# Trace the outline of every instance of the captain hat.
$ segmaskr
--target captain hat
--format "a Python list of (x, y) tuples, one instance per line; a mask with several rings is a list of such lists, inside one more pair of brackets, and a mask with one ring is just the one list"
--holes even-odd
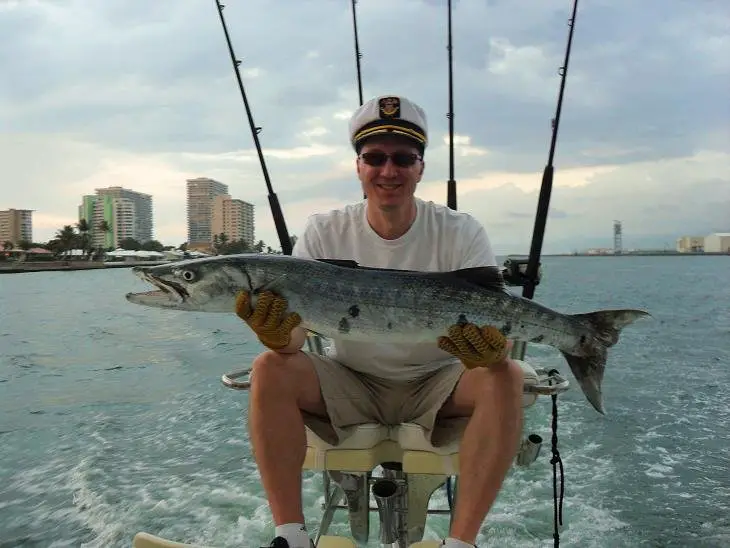
[(423, 151), (427, 145), (427, 124), (426, 115), (423, 109), (415, 103), (402, 96), (384, 95), (372, 99), (366, 102), (356, 110), (350, 120), (349, 129), (352, 146), (358, 151), (364, 140), (372, 136), (382, 134), (393, 134), (402, 135), (415, 141), (419, 148)]

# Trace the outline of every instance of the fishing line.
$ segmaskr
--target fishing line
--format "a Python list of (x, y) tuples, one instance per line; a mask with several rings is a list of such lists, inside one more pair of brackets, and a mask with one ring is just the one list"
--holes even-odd
[[(547, 164), (544, 169), (538, 201), (530, 252), (525, 272), (522, 296), (528, 299), (532, 299), (539, 280), (540, 259), (549, 208), (554, 172), (553, 164), (568, 68), (578, 4), (578, 0), (573, 0), (572, 14), (568, 21), (569, 31), (563, 66), (558, 70), (561, 78), (555, 116), (552, 121), (552, 132)], [(563, 465), (558, 448), (557, 428), (558, 424), (557, 394), (552, 394), (551, 459), (553, 482), (554, 524), (553, 540), (555, 548), (559, 547), (560, 538), (558, 526), (562, 526), (562, 511), (564, 491), (564, 480)], [(522, 342), (516, 350), (523, 358), (526, 346)], [(560, 469), (560, 493), (558, 496), (558, 485), (557, 474)]]
[(219, 0), (215, 0), (230, 56), (243, 102), (245, 107), (249, 124), (261, 167), (268, 192), (268, 198), (274, 222), (279, 239), (282, 252), (285, 255), (291, 255), (292, 251), (292, 245), (282, 210), (277, 196), (273, 189), (268, 172), (258, 136), (262, 128), (255, 125), (240, 72), (241, 61), (236, 58), (225, 21), (223, 14), (224, 5)]

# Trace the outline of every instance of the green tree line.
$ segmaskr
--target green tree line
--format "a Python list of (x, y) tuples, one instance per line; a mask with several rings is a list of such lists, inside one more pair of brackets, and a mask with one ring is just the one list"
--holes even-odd
[[(55, 236), (46, 243), (21, 241), (15, 247), (11, 241), (0, 242), (0, 249), (9, 251), (16, 247), (23, 250), (27, 250), (35, 247), (47, 249), (57, 256), (67, 255), (73, 250), (82, 250), (84, 258), (91, 259), (98, 256), (102, 256), (105, 251), (113, 251), (113, 247), (94, 246), (91, 236), (91, 227), (86, 219), (82, 219), (75, 225), (65, 225), (56, 231)], [(230, 240), (226, 234), (221, 233), (214, 236), (212, 247), (213, 252), (217, 254), (230, 254), (254, 252), (258, 253), (281, 254), (280, 250), (272, 248), (261, 239), (252, 246), (241, 240)], [(184, 242), (178, 246), (165, 246), (157, 240), (152, 240), (142, 243), (133, 238), (126, 238), (118, 241), (118, 247), (125, 250), (139, 250), (160, 252), (170, 250), (188, 251), (188, 243)], [(112, 229), (106, 221), (101, 221), (96, 229), (108, 234)], [(296, 242), (297, 236), (291, 235), (292, 244)]]

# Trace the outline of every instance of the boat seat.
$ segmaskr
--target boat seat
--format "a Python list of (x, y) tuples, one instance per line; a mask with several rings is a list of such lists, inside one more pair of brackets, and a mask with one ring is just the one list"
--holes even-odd
[[(433, 445), (420, 425), (409, 423), (394, 425), (386, 425), (371, 423), (356, 425), (345, 429), (346, 438), (337, 446), (331, 444), (322, 438), (309, 428), (306, 429), (307, 441), (307, 450), (303, 468), (309, 470), (333, 470), (345, 472), (369, 472), (383, 462), (401, 462), (405, 473), (458, 475), (459, 465), (458, 461), (460, 440), (468, 419), (461, 418), (445, 421), (435, 429), (432, 438), (436, 445)], [(526, 385), (538, 383), (538, 374), (528, 363), (515, 359), (521, 365)], [(535, 403), (538, 395), (526, 392), (523, 396), (523, 407), (529, 407)]]

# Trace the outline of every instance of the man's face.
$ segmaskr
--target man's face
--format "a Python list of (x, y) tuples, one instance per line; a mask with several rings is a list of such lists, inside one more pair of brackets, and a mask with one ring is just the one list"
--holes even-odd
[(395, 136), (379, 136), (370, 138), (363, 146), (357, 160), (357, 171), (365, 194), (372, 205), (382, 210), (393, 210), (404, 207), (410, 203), (414, 195), (417, 184), (421, 179), (424, 167), (424, 163), (417, 148), (408, 139)]

